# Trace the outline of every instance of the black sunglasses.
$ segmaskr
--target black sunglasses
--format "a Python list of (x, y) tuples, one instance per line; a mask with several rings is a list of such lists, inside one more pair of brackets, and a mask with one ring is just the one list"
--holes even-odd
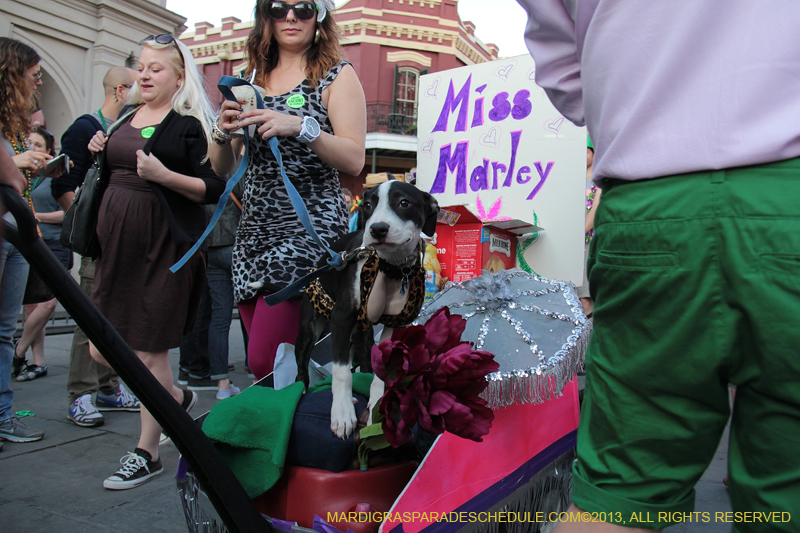
[(141, 40), (138, 44), (140, 46), (149, 41), (153, 41), (158, 44), (167, 45), (171, 43), (179, 53), (181, 64), (185, 66), (185, 62), (183, 54), (177, 43), (177, 39), (173, 35), (169, 34), (162, 34), (160, 35), (151, 35)]
[(286, 18), (290, 10), (293, 10), (297, 19), (302, 20), (309, 20), (315, 17), (317, 12), (316, 3), (304, 1), (296, 4), (291, 4), (281, 1), (276, 0), (270, 2), (267, 9), (267, 13), (270, 18), (277, 20), (282, 20)]
[(170, 34), (163, 34), (159, 35), (151, 35), (138, 42), (139, 47), (148, 41), (153, 41), (159, 44), (165, 45), (172, 44), (180, 51), (177, 45), (176, 40), (174, 36)]

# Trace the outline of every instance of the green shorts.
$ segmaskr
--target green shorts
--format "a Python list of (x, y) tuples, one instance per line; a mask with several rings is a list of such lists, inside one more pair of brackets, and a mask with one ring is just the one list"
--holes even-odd
[[(573, 502), (585, 511), (603, 513), (630, 527), (661, 528), (682, 521), (670, 513), (694, 511), (694, 487), (713, 458), (729, 417), (727, 383), (738, 385), (729, 449), (729, 492), (734, 511), (773, 513), (770, 523), (733, 523), (734, 531), (800, 531), (800, 158), (763, 165), (674, 176), (633, 183), (615, 181), (604, 187), (588, 264), (594, 308), (594, 329), (587, 354), (585, 395), (578, 434), (578, 454), (573, 481)], [(649, 524), (630, 520), (634, 518), (653, 520)]]

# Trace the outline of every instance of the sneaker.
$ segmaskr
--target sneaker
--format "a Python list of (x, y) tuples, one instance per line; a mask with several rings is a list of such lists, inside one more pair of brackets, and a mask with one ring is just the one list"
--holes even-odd
[(47, 366), (42, 367), (37, 365), (27, 365), (25, 369), (16, 377), (16, 381), (20, 382), (32, 380), (41, 377), (47, 376)]
[(124, 385), (120, 383), (117, 391), (114, 394), (108, 395), (98, 390), (96, 402), (98, 411), (127, 411), (136, 412), (140, 411), (140, 402), (137, 397), (127, 390)]
[(225, 390), (219, 389), (217, 392), (216, 397), (219, 401), (236, 395), (240, 393), (240, 389), (231, 382), (231, 389)]
[(196, 403), (198, 399), (198, 395), (194, 392), (186, 390), (183, 390), (183, 395), (184, 397), (181, 405), (188, 414)]
[[(193, 408), (197, 401), (198, 397), (196, 393), (183, 390), (184, 397), (181, 406), (188, 412)], [(170, 444), (172, 442), (170, 437), (166, 434), (162, 432), (159, 439), (159, 446)]]
[(203, 390), (217, 390), (218, 388), (217, 381), (213, 380), (209, 377), (200, 378), (196, 378), (189, 376), (188, 383), (188, 390), (194, 391)]
[(184, 386), (188, 384), (189, 376), (188, 372), (185, 371), (181, 369), (179, 369), (179, 373), (177, 381), (178, 386), (179, 385), (184, 385)]
[(84, 394), (71, 403), (68, 410), (68, 418), (77, 425), (83, 427), (95, 427), (104, 424), (104, 417), (96, 408), (93, 402), (91, 394)]
[(163, 473), (163, 467), (160, 461), (160, 458), (153, 461), (150, 454), (146, 451), (137, 447), (134, 452), (130, 452), (119, 461), (123, 465), (115, 474), (104, 480), (103, 485), (106, 489), (117, 490), (123, 490), (136, 487)]
[(247, 377), (251, 379), (255, 379), (255, 375), (251, 372), (248, 366), (245, 366), (245, 372), (247, 373)]
[(32, 429), (18, 419), (18, 417), (14, 416), (0, 423), (0, 438), (12, 442), (20, 443), (37, 441), (43, 439), (43, 431)]
[(235, 371), (235, 365), (233, 364), (228, 364), (228, 372), (232, 372)]

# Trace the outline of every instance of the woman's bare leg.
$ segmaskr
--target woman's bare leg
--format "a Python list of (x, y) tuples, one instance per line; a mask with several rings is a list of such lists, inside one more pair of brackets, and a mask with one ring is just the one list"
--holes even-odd
[[(180, 404), (183, 400), (183, 391), (173, 385), (173, 377), (168, 357), (168, 351), (158, 352), (148, 352), (134, 351), (137, 355), (166, 390), (170, 392), (174, 399)], [(138, 447), (149, 452), (153, 460), (159, 457), (158, 450), (161, 427), (143, 405), (140, 411), (141, 429)]]
[(22, 335), (17, 346), (17, 353), (24, 356), (28, 349), (32, 349), (33, 354), (34, 364), (40, 366), (45, 366), (44, 353), (44, 328), (56, 307), (57, 301), (53, 298), (47, 302), (25, 305), (25, 320)]

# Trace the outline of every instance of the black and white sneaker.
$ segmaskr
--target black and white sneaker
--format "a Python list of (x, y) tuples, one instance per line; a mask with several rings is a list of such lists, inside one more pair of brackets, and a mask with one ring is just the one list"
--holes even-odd
[(187, 390), (182, 390), (183, 394), (183, 399), (181, 405), (188, 414), (198, 401), (198, 396), (195, 392)]
[(103, 486), (107, 489), (116, 490), (122, 490), (134, 488), (156, 477), (160, 476), (163, 472), (163, 467), (159, 459), (153, 461), (150, 454), (146, 451), (137, 447), (134, 452), (130, 452), (119, 461), (123, 465), (115, 474), (104, 480)]

